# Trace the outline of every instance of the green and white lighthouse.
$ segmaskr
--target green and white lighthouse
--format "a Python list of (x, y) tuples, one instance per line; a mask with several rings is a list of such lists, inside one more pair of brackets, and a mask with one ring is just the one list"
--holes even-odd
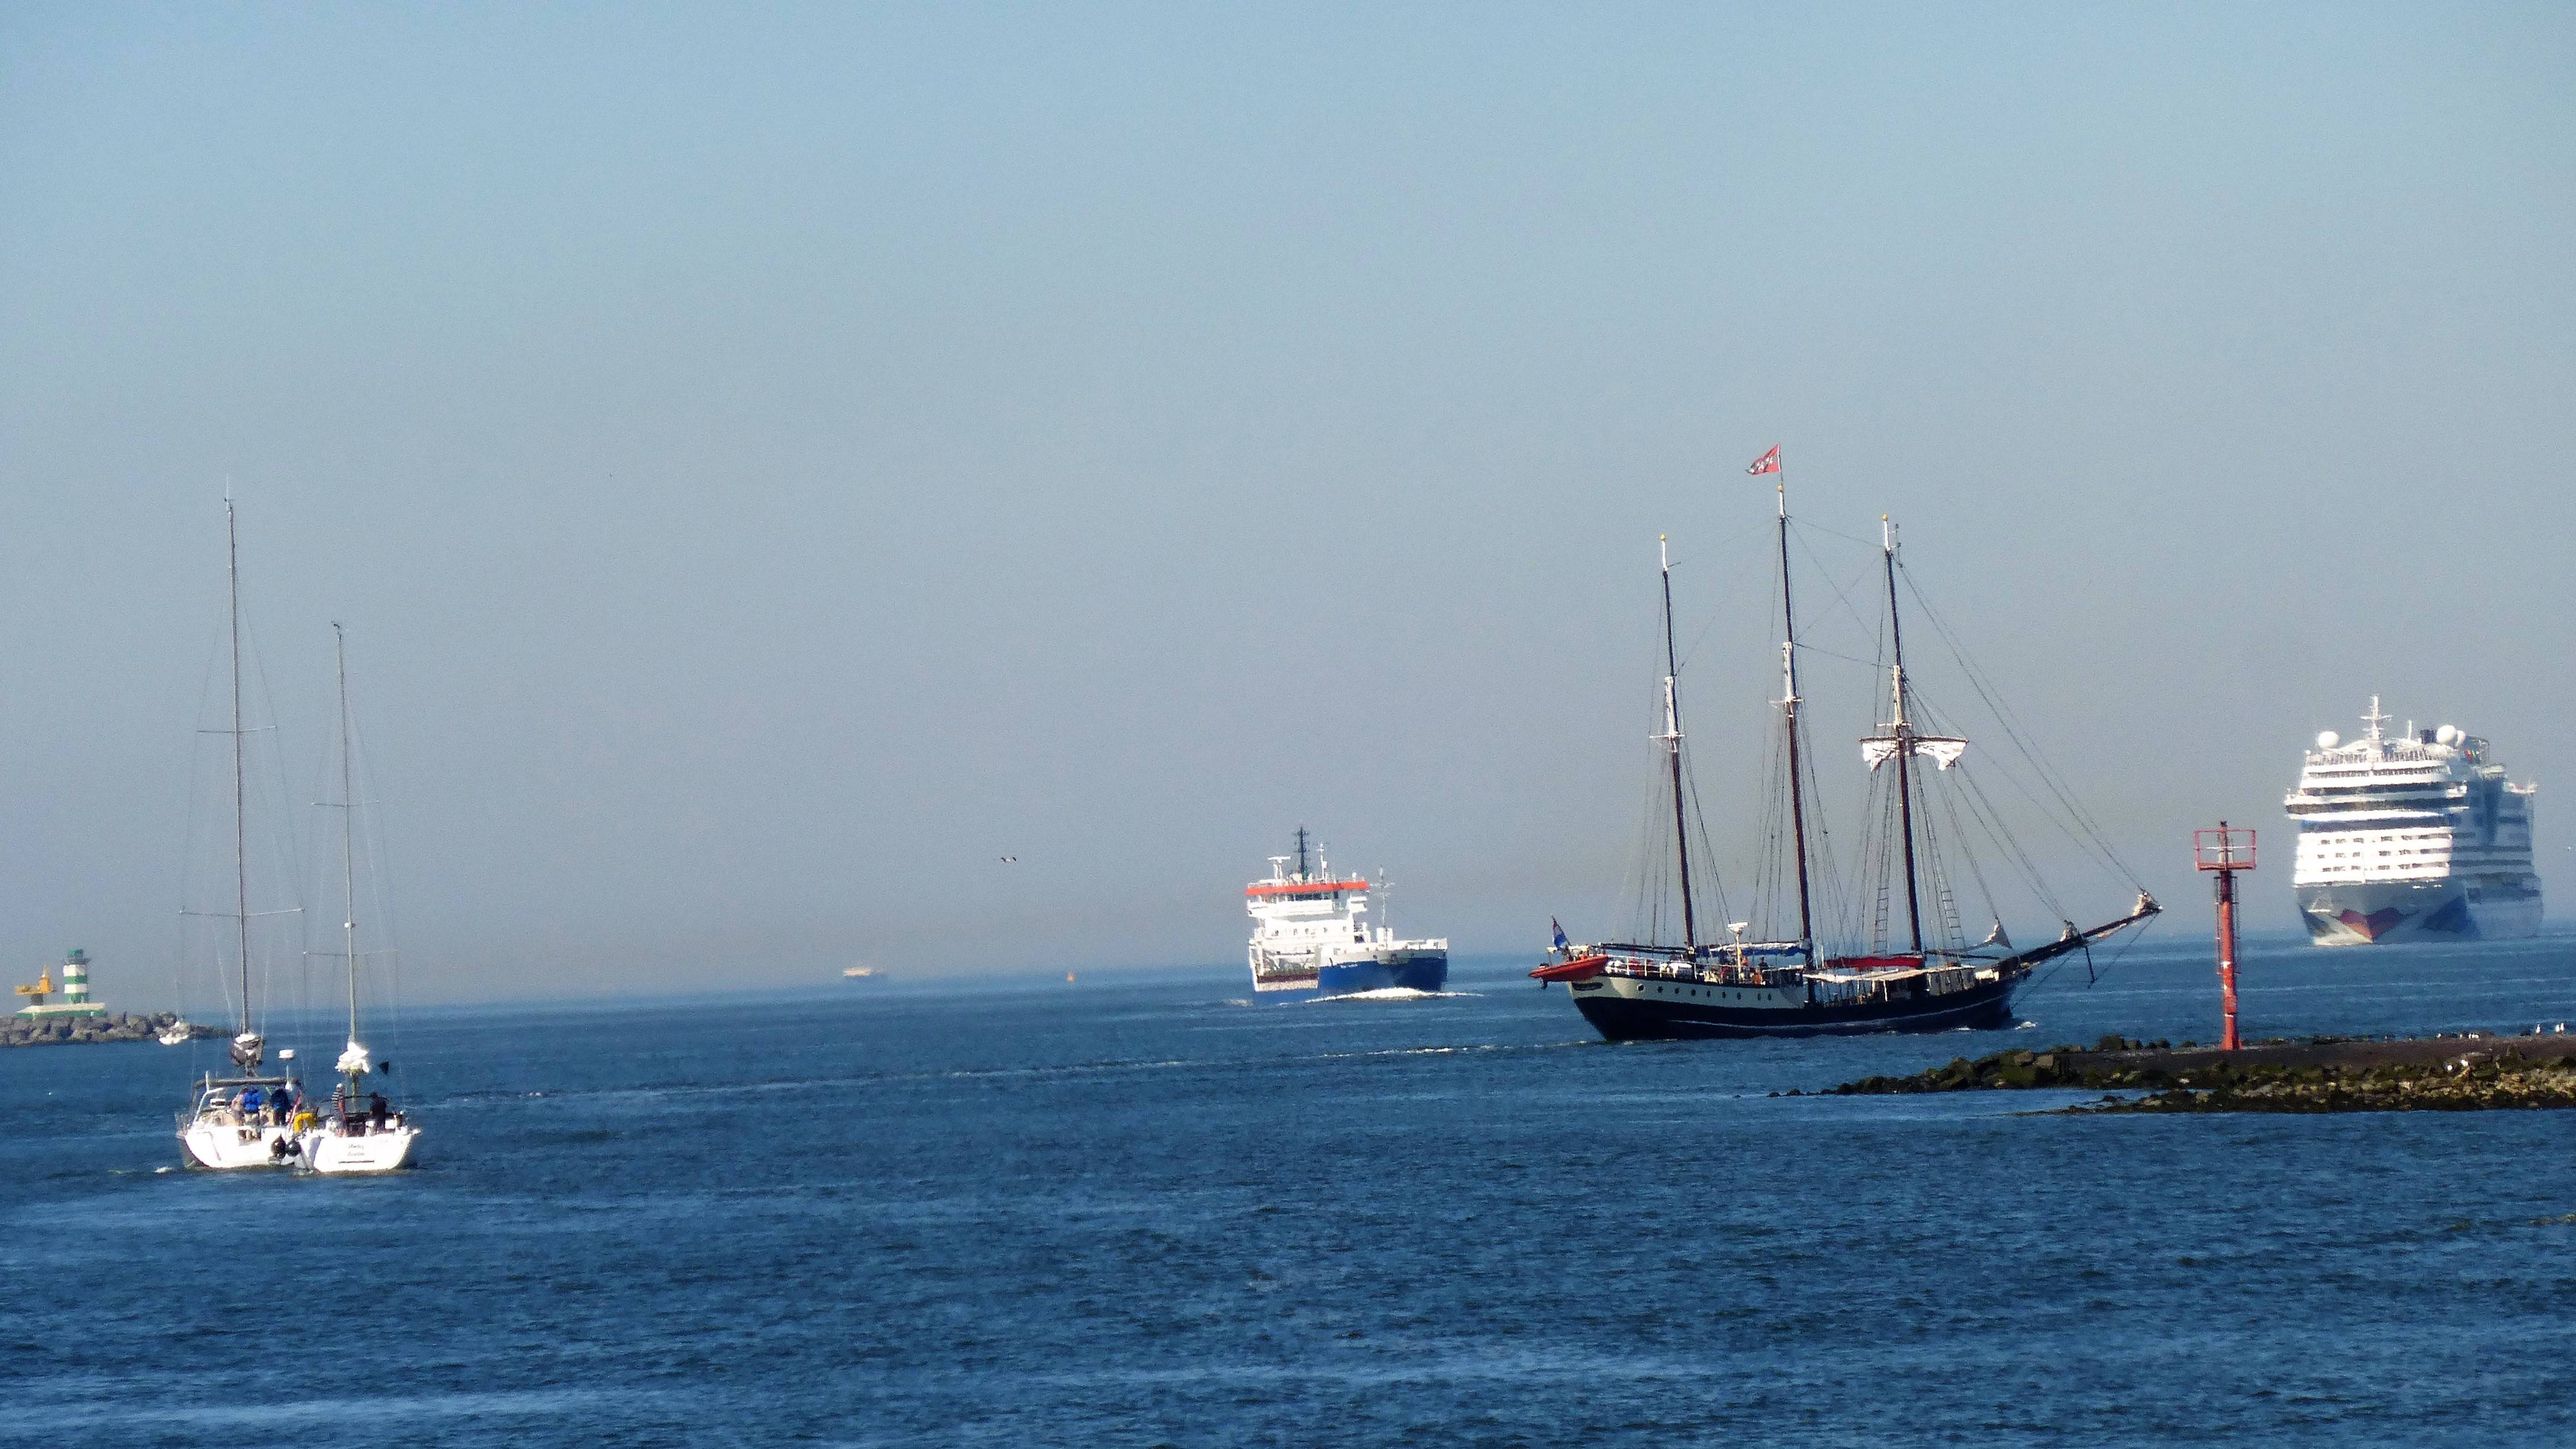
[[(15, 1014), (21, 1017), (38, 1018), (104, 1016), (105, 1008), (91, 1000), (88, 979), (89, 961), (83, 949), (73, 948), (60, 966), (61, 980), (58, 989), (53, 977), (54, 967), (43, 971), (36, 983), (15, 987), (16, 994), (31, 1000)], [(47, 998), (58, 993), (61, 999), (51, 1002)]]

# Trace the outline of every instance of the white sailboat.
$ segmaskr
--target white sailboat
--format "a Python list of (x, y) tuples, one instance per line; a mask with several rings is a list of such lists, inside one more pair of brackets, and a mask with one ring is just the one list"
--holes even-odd
[(299, 1085), (291, 1075), (262, 1073), (267, 1048), (257, 1026), (251, 997), (248, 868), (237, 531), (232, 500), (226, 498), (231, 681), (230, 747), (233, 817), (234, 910), (193, 914), (215, 915), (234, 921), (239, 979), (239, 1030), (229, 1046), (233, 1075), (219, 1078), (208, 1072), (194, 1086), (189, 1107), (178, 1114), (178, 1133), (189, 1165), (219, 1170), (288, 1166), (294, 1159)]
[(344, 876), (344, 959), (347, 971), (348, 1037), (335, 1069), (342, 1079), (328, 1116), (302, 1134), (300, 1141), (305, 1162), (313, 1171), (326, 1174), (356, 1174), (392, 1171), (407, 1164), (420, 1133), (409, 1115), (388, 1104), (380, 1091), (369, 1087), (367, 1078), (388, 1072), (391, 1064), (377, 1059), (360, 1040), (359, 975), (362, 958), (356, 930), (355, 859), (356, 800), (352, 762), (352, 726), (348, 695), (344, 630), (334, 622), (340, 733), (340, 800), (330, 806), (341, 811)]

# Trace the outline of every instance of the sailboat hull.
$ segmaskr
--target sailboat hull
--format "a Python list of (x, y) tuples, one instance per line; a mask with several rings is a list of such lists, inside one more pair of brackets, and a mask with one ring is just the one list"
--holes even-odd
[(418, 1136), (418, 1129), (405, 1126), (355, 1136), (319, 1131), (308, 1133), (303, 1143), (310, 1168), (317, 1173), (337, 1175), (389, 1172), (407, 1166)]
[(1686, 980), (1602, 975), (1568, 984), (1576, 1005), (1588, 1023), (1610, 1041), (1915, 1032), (2002, 1026), (2011, 1021), (2011, 997), (2020, 977), (2000, 978), (1945, 992), (1899, 993), (1870, 999), (1827, 1002), (1811, 1001), (1803, 985), (1764, 988), (1724, 986)]
[(229, 1170), (282, 1167), (294, 1164), (292, 1129), (282, 1125), (240, 1125), (200, 1122), (191, 1124), (179, 1134), (190, 1165), (215, 1170)]

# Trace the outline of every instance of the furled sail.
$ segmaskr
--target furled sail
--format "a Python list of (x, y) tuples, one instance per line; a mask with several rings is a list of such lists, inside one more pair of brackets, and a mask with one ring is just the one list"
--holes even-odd
[(1866, 737), (1860, 741), (1864, 763), (1874, 772), (1897, 753), (1901, 740), (1910, 743), (1913, 756), (1933, 760), (1938, 768), (1948, 770), (1958, 763), (1969, 743), (1962, 738), (1909, 735), (1904, 736), (1884, 735)]

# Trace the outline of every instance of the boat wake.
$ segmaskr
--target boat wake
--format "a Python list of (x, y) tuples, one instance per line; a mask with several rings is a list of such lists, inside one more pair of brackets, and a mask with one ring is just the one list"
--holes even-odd
[(1362, 991), (1341, 993), (1313, 998), (1303, 1004), (1314, 1005), (1337, 1002), (1378, 1002), (1470, 998), (1482, 993), (1443, 991), (1428, 991), (1403, 987), (1385, 987)]

